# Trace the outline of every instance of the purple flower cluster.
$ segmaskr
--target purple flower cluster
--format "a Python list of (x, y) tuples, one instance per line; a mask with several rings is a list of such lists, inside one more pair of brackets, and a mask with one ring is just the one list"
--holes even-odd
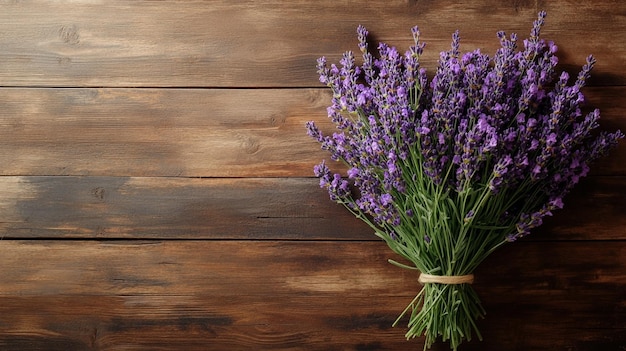
[[(448, 192), (450, 198), (472, 189), (487, 188), (493, 199), (513, 198), (518, 194), (519, 201), (502, 201), (501, 221), (514, 221), (514, 230), (505, 236), (511, 241), (528, 234), (531, 229), (541, 224), (542, 218), (563, 206), (563, 198), (578, 181), (588, 173), (590, 162), (605, 154), (624, 135), (620, 132), (597, 132), (599, 111), (583, 112), (584, 96), (581, 91), (595, 62), (590, 55), (573, 84), (566, 72), (557, 74), (557, 45), (539, 38), (546, 14), (541, 11), (530, 34), (519, 49), (517, 36), (497, 33), (501, 46), (492, 57), (477, 50), (461, 54), (459, 32), (453, 33), (451, 49), (441, 53), (435, 75), (429, 81), (419, 61), (425, 45), (419, 41), (418, 27), (412, 29), (414, 44), (403, 54), (383, 43), (378, 45), (376, 58), (368, 49), (366, 29), (360, 25), (357, 31), (363, 62), (359, 67), (352, 52), (346, 52), (338, 65), (328, 65), (324, 57), (317, 60), (320, 81), (332, 89), (333, 95), (327, 114), (339, 129), (331, 135), (325, 135), (311, 122), (307, 123), (308, 133), (322, 144), (322, 148), (329, 151), (333, 160), (343, 161), (348, 168), (347, 179), (331, 172), (324, 162), (315, 168), (316, 175), (333, 200), (372, 217), (378, 225), (391, 229), (421, 210), (406, 205), (419, 189), (413, 183), (425, 179)], [(486, 220), (472, 210), (465, 218)], [(350, 183), (359, 191), (353, 193)]]
[(378, 48), (379, 58), (374, 59), (368, 48), (366, 28), (358, 26), (359, 45), (364, 61), (361, 67), (356, 66), (353, 52), (344, 53), (339, 67), (333, 64), (328, 67), (325, 58), (318, 59), (318, 71), (321, 82), (333, 89), (332, 105), (328, 109), (328, 115), (340, 130), (329, 136), (324, 136), (312, 122), (307, 123), (308, 133), (322, 143), (322, 148), (330, 151), (332, 160), (342, 160), (349, 166), (348, 177), (359, 190), (360, 196), (353, 201), (348, 201), (350, 194), (345, 187), (345, 183), (339, 181), (336, 174), (332, 175), (324, 163), (316, 168), (316, 174), (320, 179), (320, 186), (327, 188), (333, 200), (343, 202), (347, 205), (373, 216), (378, 223), (401, 224), (393, 193), (404, 193), (406, 186), (398, 161), (407, 159), (410, 147), (417, 140), (415, 114), (414, 109), (419, 98), (413, 94), (416, 84), (426, 84), (425, 70), (419, 70), (419, 57), (424, 46), (419, 43), (419, 32), (416, 27), (412, 30), (416, 42), (404, 56), (394, 48), (381, 43)]

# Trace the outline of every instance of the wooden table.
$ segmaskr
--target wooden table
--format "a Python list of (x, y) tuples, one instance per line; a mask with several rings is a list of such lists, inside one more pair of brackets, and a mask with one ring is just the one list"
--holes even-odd
[[(411, 43), (410, 26), (419, 25), (427, 45), (422, 64), (433, 72), (439, 51), (448, 49), (452, 31), (460, 29), (463, 51), (479, 47), (492, 54), (498, 44), (495, 32), (500, 29), (526, 36), (539, 9), (549, 11), (543, 35), (559, 44), (561, 68), (576, 73), (589, 53), (599, 61), (585, 93), (591, 106), (602, 109), (602, 129), (626, 129), (626, 1), (513, 1), (474, 0), (459, 4), (449, 1), (124, 1), (32, 1), (0, 2), (0, 324), (0, 350), (421, 350), (422, 339), (404, 340), (404, 325), (391, 329), (391, 323), (418, 291), (417, 275), (386, 263), (396, 256), (361, 223), (329, 200), (312, 176), (312, 166), (327, 156), (306, 133), (304, 123), (312, 119), (327, 130), (326, 109), (331, 95), (318, 82), (314, 64), (321, 55), (336, 63), (344, 50), (356, 50), (356, 25), (365, 24), (375, 39), (405, 48)], [(531, 236), (496, 252), (476, 273), (476, 287), (488, 312), (480, 327), (486, 340), (464, 344), (460, 350), (626, 350), (626, 147), (623, 142), (566, 200), (566, 207)]]

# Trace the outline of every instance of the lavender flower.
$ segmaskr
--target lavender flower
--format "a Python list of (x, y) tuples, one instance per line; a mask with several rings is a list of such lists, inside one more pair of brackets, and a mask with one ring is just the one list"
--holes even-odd
[[(425, 46), (420, 40), (420, 31), (416, 26), (410, 30), (415, 42), (403, 53), (381, 42), (372, 54), (367, 41), (368, 31), (362, 26), (357, 27), (358, 47), (363, 63), (357, 66), (353, 51), (345, 52), (338, 65), (328, 64), (324, 56), (317, 61), (319, 80), (333, 91), (328, 116), (338, 129), (331, 134), (322, 133), (313, 122), (306, 123), (308, 132), (333, 159), (347, 165), (347, 176), (331, 173), (324, 161), (313, 170), (332, 200), (344, 205), (373, 228), (388, 245), (422, 272), (438, 272), (444, 275), (470, 274), (487, 255), (502, 244), (526, 236), (556, 210), (563, 208), (563, 199), (579, 180), (588, 174), (592, 162), (607, 153), (624, 135), (620, 132), (596, 132), (601, 114), (597, 109), (585, 114), (583, 89), (596, 60), (590, 55), (573, 83), (566, 72), (557, 72), (557, 45), (540, 37), (546, 14), (540, 11), (528, 37), (518, 49), (518, 36), (497, 32), (500, 47), (492, 57), (477, 50), (461, 53), (459, 31), (453, 34), (450, 50), (440, 53), (436, 70), (430, 79), (419, 61)], [(412, 315), (408, 337), (426, 332), (428, 345), (439, 335), (429, 323), (438, 317), (421, 312)], [(479, 333), (474, 324), (469, 323), (451, 329), (457, 332), (442, 336), (452, 339), (453, 348), (473, 332)], [(483, 315), (475, 297), (457, 291), (472, 320)], [(446, 314), (449, 323), (465, 319)]]

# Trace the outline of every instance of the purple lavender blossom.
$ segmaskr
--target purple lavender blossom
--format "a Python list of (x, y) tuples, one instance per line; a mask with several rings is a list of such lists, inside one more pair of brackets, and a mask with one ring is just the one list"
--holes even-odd
[[(324, 163), (316, 167), (316, 175), (333, 200), (346, 204), (370, 217), (383, 229), (401, 225), (415, 226), (423, 209), (415, 205), (415, 190), (427, 183), (414, 184), (419, 180), (441, 188), (452, 201), (470, 191), (485, 187), (494, 197), (511, 198), (493, 225), (513, 228), (501, 236), (512, 241), (527, 234), (542, 222), (542, 218), (563, 206), (562, 199), (580, 179), (588, 174), (590, 162), (604, 155), (624, 136), (620, 131), (595, 133), (600, 115), (598, 110), (585, 114), (583, 89), (596, 60), (590, 55), (572, 84), (566, 72), (557, 73), (557, 45), (539, 37), (546, 15), (542, 11), (533, 25), (530, 35), (518, 50), (518, 36), (497, 32), (500, 47), (492, 57), (477, 50), (461, 53), (459, 31), (453, 34), (450, 50), (440, 53), (437, 69), (430, 80), (419, 61), (424, 48), (418, 27), (410, 29), (414, 42), (404, 54), (382, 42), (376, 47), (377, 55), (371, 54), (367, 39), (368, 33), (364, 26), (357, 27), (358, 47), (363, 62), (359, 67), (351, 50), (345, 53), (337, 65), (329, 64), (323, 56), (316, 62), (320, 81), (332, 89), (333, 95), (327, 114), (339, 129), (332, 134), (323, 133), (311, 122), (307, 124), (308, 133), (330, 152), (330, 159), (344, 162), (348, 167), (347, 178), (331, 173)], [(460, 225), (485, 219), (479, 207), (459, 215)], [(516, 195), (521, 192), (533, 193), (532, 201)], [(353, 195), (347, 190), (350, 182), (358, 191)], [(410, 219), (410, 223), (402, 223), (401, 218)]]
[[(313, 122), (306, 123), (308, 134), (330, 153), (330, 160), (341, 161), (348, 171), (346, 175), (331, 172), (325, 161), (313, 168), (315, 175), (332, 200), (344, 205), (360, 219), (366, 222), (398, 254), (414, 264), (422, 272), (440, 272), (446, 275), (464, 275), (472, 272), (487, 255), (503, 243), (515, 241), (529, 234), (555, 211), (563, 208), (565, 195), (589, 172), (591, 163), (608, 152), (624, 135), (620, 132), (598, 132), (600, 114), (598, 110), (587, 111), (583, 89), (596, 60), (590, 55), (572, 83), (567, 72), (557, 73), (557, 45), (540, 37), (546, 13), (540, 12), (528, 38), (519, 42), (516, 34), (496, 33), (501, 46), (492, 57), (477, 50), (461, 53), (459, 31), (453, 34), (450, 49), (440, 53), (436, 70), (430, 79), (419, 61), (424, 49), (417, 26), (410, 30), (415, 42), (403, 53), (381, 42), (372, 54), (367, 39), (368, 33), (364, 26), (357, 27), (358, 45), (363, 64), (357, 65), (353, 51), (346, 52), (337, 64), (329, 64), (323, 56), (316, 62), (320, 82), (333, 90), (327, 113), (337, 130), (323, 133)], [(424, 331), (427, 345), (437, 337), (436, 331), (429, 330), (430, 322), (445, 323), (456, 337), (451, 337), (453, 350), (477, 328), (461, 330), (454, 313), (432, 315), (433, 309), (425, 308), (411, 316), (408, 338)], [(445, 300), (474, 305), (453, 309), (469, 313), (465, 318), (475, 320), (482, 316), (482, 309), (469, 289), (445, 289), (455, 297), (438, 296)]]

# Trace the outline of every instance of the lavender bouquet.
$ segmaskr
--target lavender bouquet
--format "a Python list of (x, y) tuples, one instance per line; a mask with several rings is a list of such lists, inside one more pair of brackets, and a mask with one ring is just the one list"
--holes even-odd
[(339, 130), (327, 136), (312, 122), (307, 123), (308, 133), (330, 152), (332, 160), (341, 161), (347, 166), (347, 177), (332, 173), (324, 161), (314, 168), (315, 174), (335, 202), (342, 204), (358, 218), (367, 223), (392, 250), (411, 264), (389, 261), (403, 268), (418, 270), (423, 288), (396, 321), (410, 311), (407, 338), (425, 335), (425, 350), (440, 336), (455, 351), (463, 340), (470, 340), (474, 333), (482, 340), (475, 321), (486, 314), (472, 285), (474, 269), (498, 247), (525, 236), (555, 210), (563, 208), (563, 198), (588, 171), (590, 162), (605, 154), (624, 135), (620, 132), (598, 132), (599, 110), (583, 113), (584, 96), (581, 91), (595, 62), (591, 55), (572, 84), (568, 72), (556, 73), (557, 46), (539, 38), (546, 14), (541, 11), (524, 46), (518, 50), (518, 36), (497, 32), (501, 46), (492, 58), (478, 50), (460, 54), (458, 32), (453, 34), (451, 49), (441, 53), (436, 72), (430, 81), (419, 60), (424, 48), (417, 26), (412, 29), (414, 43), (404, 55), (384, 43), (379, 44), (377, 57), (368, 51), (367, 30), (361, 26), (357, 29), (359, 46), (363, 59), (361, 66), (356, 65), (353, 52), (346, 52), (338, 65), (328, 65), (324, 56), (317, 61), (320, 81), (332, 89), (333, 95), (328, 115)]

